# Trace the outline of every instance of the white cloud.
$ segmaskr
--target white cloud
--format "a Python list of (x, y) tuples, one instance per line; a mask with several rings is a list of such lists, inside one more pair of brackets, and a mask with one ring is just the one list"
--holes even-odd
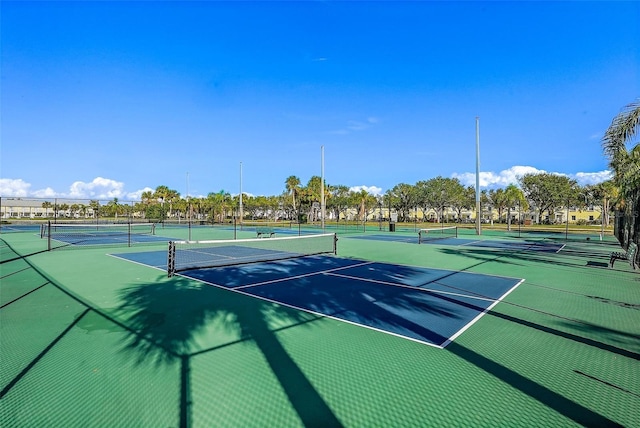
[[(514, 166), (498, 173), (490, 172), (480, 172), (479, 176), (480, 188), (499, 188), (508, 186), (510, 184), (514, 184), (518, 185), (518, 178), (526, 174), (533, 174), (546, 173), (547, 171), (530, 166)], [(593, 173), (579, 172), (575, 174), (568, 174), (555, 172), (551, 172), (551, 174), (563, 175), (575, 180), (582, 186), (593, 184), (597, 184), (613, 177), (611, 171), (607, 170)], [(468, 186), (475, 186), (476, 178), (476, 173), (467, 172), (465, 173), (456, 173), (452, 174), (452, 178), (458, 178), (463, 185)]]
[(68, 193), (62, 192), (58, 192), (49, 187), (43, 189), (31, 190), (32, 185), (21, 179), (8, 179), (4, 178), (0, 179), (0, 196), (7, 197), (61, 198), (92, 199), (111, 199), (116, 198), (129, 201), (136, 201), (141, 200), (142, 193), (148, 191), (155, 191), (147, 186), (143, 189), (131, 192), (125, 192), (123, 183), (115, 180), (99, 177), (88, 183), (80, 181), (74, 182), (70, 187)]
[(596, 184), (612, 179), (613, 177), (612, 171), (608, 170), (603, 171), (591, 173), (580, 172), (570, 177), (577, 181), (579, 185), (583, 186), (588, 185), (592, 185)]
[[(487, 187), (492, 188), (505, 187), (511, 184), (517, 184), (518, 177), (528, 174), (544, 173), (546, 171), (529, 166), (512, 166), (514, 167), (498, 172), (500, 173), (488, 172), (480, 172), (479, 177), (480, 187)], [(467, 172), (465, 173), (456, 173), (452, 174), (452, 178), (458, 178), (463, 185), (468, 186), (475, 186), (476, 180), (476, 173)]]
[(100, 177), (96, 177), (92, 182), (88, 183), (77, 181), (71, 185), (70, 190), (69, 197), (78, 198), (107, 199), (122, 198), (125, 196), (124, 190), (124, 183), (113, 180)]
[(4, 178), (0, 180), (0, 195), (7, 197), (25, 197), (29, 195), (29, 190), (31, 185), (27, 183), (21, 179), (8, 179)]
[(54, 198), (61, 195), (54, 191), (55, 190), (47, 186), (47, 188), (34, 191), (28, 196), (31, 196), (39, 198)]
[(143, 188), (143, 189), (132, 192), (130, 192), (126, 194), (126, 198), (127, 200), (138, 201), (142, 200), (142, 193), (143, 193), (148, 191), (153, 193), (154, 189), (147, 187)]
[(382, 193), (382, 189), (376, 186), (366, 186), (362, 185), (364, 186), (354, 186), (349, 189), (351, 191), (355, 192), (359, 192), (362, 190), (364, 190), (373, 195), (381, 195)]

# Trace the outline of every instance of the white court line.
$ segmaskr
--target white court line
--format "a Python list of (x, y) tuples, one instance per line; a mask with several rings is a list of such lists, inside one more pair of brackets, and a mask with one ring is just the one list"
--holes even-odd
[(485, 241), (482, 240), (475, 240), (468, 243), (460, 244), (457, 246), (463, 246), (472, 245), (476, 243), (483, 242)]
[(483, 316), (500, 302), (509, 294), (525, 281), (525, 279), (522, 279), (492, 304), (479, 314), (472, 320), (464, 326), (442, 344), (442, 348), (444, 348), (480, 319)]
[[(117, 254), (112, 254), (108, 253), (105, 255), (122, 260), (142, 266), (149, 267), (160, 270), (164, 271), (166, 274), (167, 268), (166, 264), (163, 266), (151, 265), (133, 260), (130, 259)], [(121, 254), (125, 255), (128, 253), (122, 253)]]

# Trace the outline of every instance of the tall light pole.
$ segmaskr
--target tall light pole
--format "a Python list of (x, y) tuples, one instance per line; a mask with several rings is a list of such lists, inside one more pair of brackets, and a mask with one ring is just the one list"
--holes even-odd
[(187, 214), (188, 228), (188, 240), (191, 241), (191, 206), (189, 196), (189, 172), (187, 172), (186, 175), (186, 190), (187, 196), (186, 194), (187, 202)]
[(240, 188), (239, 205), (239, 209), (240, 223), (242, 229), (243, 217), (243, 205), (242, 184), (242, 162), (240, 162)]
[(481, 235), (481, 220), (480, 187), (480, 181), (479, 177), (480, 169), (480, 159), (479, 136), (479, 117), (476, 117), (476, 231), (477, 235)]
[(325, 228), (325, 207), (326, 209), (325, 200), (325, 191), (324, 168), (324, 146), (321, 146), (321, 225), (323, 232)]

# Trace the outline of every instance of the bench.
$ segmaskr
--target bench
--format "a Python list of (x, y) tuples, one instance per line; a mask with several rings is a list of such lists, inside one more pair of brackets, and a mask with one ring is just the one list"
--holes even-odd
[(257, 228), (256, 229), (257, 237), (259, 238), (268, 236), (269, 237), (275, 236), (275, 232), (272, 228), (268, 227), (259, 227)]
[(626, 252), (612, 252), (610, 257), (609, 266), (612, 269), (616, 260), (628, 260), (632, 267), (635, 271), (636, 267), (635, 258), (637, 253), (638, 247), (636, 243), (631, 242), (627, 248)]

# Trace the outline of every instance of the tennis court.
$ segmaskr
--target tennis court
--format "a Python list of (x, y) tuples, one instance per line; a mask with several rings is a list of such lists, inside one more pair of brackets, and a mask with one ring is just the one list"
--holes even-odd
[[(442, 348), (522, 282), (518, 279), (445, 270), (423, 268), (360, 260), (323, 256), (294, 257), (293, 253), (283, 254), (278, 251), (246, 247), (239, 241), (236, 245), (214, 246), (215, 252), (201, 245), (197, 252), (216, 259), (208, 264), (219, 264), (221, 259), (224, 263), (232, 265), (215, 268), (184, 269), (180, 274), (212, 286), (221, 287), (314, 314), (329, 317)], [(162, 251), (113, 254), (117, 257), (162, 269), (166, 269), (167, 253)], [(235, 261), (284, 258), (288, 260), (233, 265)], [(207, 263), (203, 258), (197, 264)], [(295, 240), (282, 240), (288, 244)]]
[[(99, 245), (67, 245), (64, 250), (47, 251), (46, 240), (30, 229), (0, 235), (0, 322), (2, 362), (0, 366), (0, 426), (93, 427), (112, 426), (163, 427), (440, 426), (640, 426), (640, 290), (637, 272), (622, 261), (607, 269), (610, 252), (620, 249), (614, 242), (587, 240), (556, 241), (565, 246), (555, 251), (513, 251), (473, 245), (408, 245), (376, 239), (357, 239), (370, 233), (338, 235), (337, 255), (332, 253), (333, 240), (320, 236), (304, 256), (292, 241), (263, 238), (252, 248), (235, 241), (256, 237), (254, 232), (203, 228), (166, 228), (152, 236), (168, 235), (175, 244), (174, 273), (169, 277), (169, 244), (165, 241), (130, 247), (126, 243)], [(476, 240), (489, 242), (551, 243), (530, 235), (521, 240), (495, 230)], [(199, 241), (220, 241), (215, 245), (176, 244), (192, 234)], [(251, 253), (270, 254), (274, 260), (251, 262)], [(395, 237), (400, 233), (378, 231), (374, 234)], [(457, 238), (473, 239), (470, 233)]]
[(448, 230), (457, 230), (457, 227), (445, 228), (443, 233), (438, 229), (429, 230), (437, 232), (431, 236), (421, 236), (417, 233), (413, 234), (373, 234), (351, 235), (348, 239), (376, 240), (378, 241), (407, 243), (418, 244), (427, 244), (462, 247), (467, 246), (498, 250), (511, 251), (528, 251), (556, 253), (564, 247), (565, 243), (551, 242), (547, 242), (540, 240), (510, 239), (511, 240), (489, 239), (480, 239), (466, 238), (458, 236), (456, 231), (454, 236), (445, 231)]

